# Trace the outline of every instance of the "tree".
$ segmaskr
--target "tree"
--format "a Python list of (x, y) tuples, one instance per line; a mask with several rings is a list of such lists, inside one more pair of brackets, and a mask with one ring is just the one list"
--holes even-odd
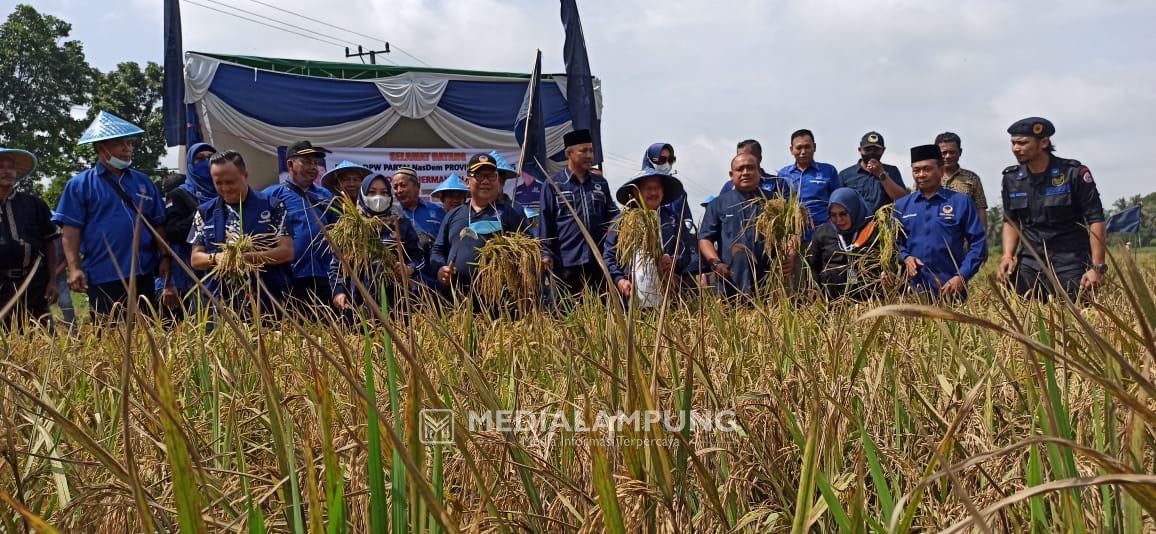
[(36, 154), (39, 160), (38, 170), (16, 184), (23, 191), (40, 192), (39, 180), (70, 176), (75, 169), (75, 144), (85, 125), (71, 115), (72, 108), (89, 103), (88, 89), (96, 73), (86, 62), (80, 41), (67, 40), (72, 26), (58, 18), (41, 14), (29, 5), (18, 5), (0, 28), (0, 145), (26, 149)]
[[(145, 134), (136, 139), (133, 161), (134, 168), (150, 174), (158, 184), (166, 173), (157, 171), (160, 159), (166, 153), (161, 106), (161, 93), (163, 82), (163, 67), (150, 61), (143, 71), (136, 62), (124, 62), (108, 73), (95, 72), (93, 90), (89, 107), (83, 124), (90, 124), (100, 110), (107, 111), (145, 129)], [(55, 177), (43, 196), (50, 204), (56, 202), (70, 176), (63, 175)], [(96, 154), (90, 144), (75, 149), (76, 160), (84, 167), (96, 162)]]
[(1114, 202), (1111, 208), (1105, 210), (1108, 216), (1138, 205), (1142, 206), (1141, 212), (1140, 233), (1136, 234), (1114, 234), (1109, 237), (1112, 244), (1130, 241), (1137, 246), (1150, 246), (1156, 243), (1156, 191), (1143, 196), (1139, 195), (1119, 198)]
[(1000, 205), (995, 205), (988, 208), (986, 213), (988, 224), (986, 231), (986, 235), (987, 245), (990, 250), (995, 250), (1002, 253), (1002, 237), (1003, 215), (1002, 209)]

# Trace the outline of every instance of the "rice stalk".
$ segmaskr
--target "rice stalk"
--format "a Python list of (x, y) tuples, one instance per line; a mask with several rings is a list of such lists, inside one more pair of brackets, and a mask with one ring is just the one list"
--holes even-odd
[(503, 232), (488, 239), (478, 251), (477, 268), (476, 277), (472, 285), (474, 291), (483, 302), (495, 304), (507, 298), (517, 302), (536, 302), (539, 292), (539, 282), (541, 278), (541, 250), (539, 240), (524, 233), (510, 232)]
[(628, 265), (640, 258), (644, 261), (657, 262), (662, 255), (661, 226), (657, 211), (644, 208), (627, 208), (612, 226), (611, 231), (617, 233), (616, 257), (620, 265)]
[(890, 270), (897, 262), (898, 249), (896, 243), (903, 231), (900, 222), (894, 215), (894, 204), (888, 204), (875, 211), (874, 220), (878, 234), (877, 243), (879, 255), (878, 260), (883, 270)]
[[(391, 250), (381, 239), (381, 232), (392, 223), (396, 224), (396, 216), (386, 217), (367, 216), (360, 211), (354, 201), (342, 195), (339, 201), (340, 216), (336, 222), (327, 229), (327, 236), (331, 245), (343, 254), (349, 263), (352, 271), (351, 275), (359, 275), (369, 272), (370, 267), (383, 261), (391, 265), (400, 259), (396, 250)], [(385, 269), (392, 273), (393, 269)]]
[(795, 197), (787, 199), (781, 198), (758, 198), (751, 200), (759, 205), (758, 213), (752, 218), (751, 223), (757, 237), (761, 238), (769, 248), (773, 246), (785, 250), (800, 250), (801, 238), (810, 224), (809, 212), (801, 205)]
[(221, 251), (217, 259), (217, 263), (210, 272), (210, 276), (231, 285), (243, 284), (250, 280), (261, 271), (262, 265), (256, 262), (250, 261), (246, 256), (250, 253), (271, 250), (276, 244), (277, 238), (270, 234), (240, 234), (232, 232), (228, 232), (224, 243), (217, 243)]

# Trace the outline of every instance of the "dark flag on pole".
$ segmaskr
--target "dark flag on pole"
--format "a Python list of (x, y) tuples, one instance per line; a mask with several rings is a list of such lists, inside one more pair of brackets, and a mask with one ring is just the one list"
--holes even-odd
[(1106, 233), (1137, 233), (1140, 231), (1141, 213), (1141, 206), (1139, 205), (1126, 209), (1111, 216), (1106, 223)]
[(519, 160), (519, 172), (527, 173), (542, 181), (546, 181), (547, 175), (546, 168), (548, 153), (546, 143), (545, 125), (542, 110), (542, 100), (540, 92), (541, 70), (541, 50), (536, 54), (536, 60), (522, 105), (515, 123), (514, 132), (521, 149), (521, 156)]
[(567, 77), (566, 98), (574, 130), (587, 129), (591, 132), (595, 157), (595, 164), (600, 164), (603, 160), (601, 143), (600, 120), (598, 119), (593, 80), (576, 0), (561, 0), (561, 17), (565, 31), (563, 51)]
[(179, 0), (164, 0), (164, 59), (163, 116), (166, 144), (171, 147), (186, 144), (186, 106), (184, 101), (183, 54), (183, 44)]

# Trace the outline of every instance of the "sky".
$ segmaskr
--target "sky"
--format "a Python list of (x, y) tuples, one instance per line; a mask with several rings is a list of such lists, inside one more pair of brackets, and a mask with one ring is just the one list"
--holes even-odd
[[(787, 149), (790, 132), (803, 127), (815, 131), (818, 159), (841, 169), (855, 163), (859, 138), (870, 129), (883, 133), (888, 149), (883, 161), (899, 166), (910, 187), (909, 148), (931, 142), (940, 131), (956, 131), (963, 139), (962, 165), (981, 175), (991, 205), (998, 205), (1001, 170), (1014, 163), (1006, 128), (1021, 117), (1044, 116), (1055, 123), (1057, 154), (1090, 166), (1107, 206), (1115, 199), (1156, 190), (1156, 182), (1133, 160), (1150, 149), (1156, 121), (1156, 41), (1151, 35), (1156, 3), (1149, 0), (1044, 1), (958, 0), (732, 0), (726, 3), (679, 0), (578, 0), (593, 72), (602, 80), (606, 175), (614, 187), (637, 173), (645, 148), (655, 141), (675, 146), (677, 174), (696, 203), (724, 183), (737, 141), (755, 137), (764, 145), (764, 167), (772, 171), (793, 162)], [(220, 12), (241, 9), (305, 28), (327, 39), (380, 48), (382, 38), (391, 44), (391, 63), (466, 69), (529, 72), (537, 49), (542, 49), (544, 72), (564, 72), (559, 3), (545, 0), (326, 0), (192, 0), (212, 9), (182, 2), (185, 51), (344, 61), (344, 48), (258, 25)], [(162, 0), (35, 0), (36, 9), (73, 23), (72, 38), (82, 41), (88, 62), (105, 71), (124, 61), (162, 61)], [(9, 13), (17, 2), (0, 0), (0, 13)], [(308, 19), (314, 19), (365, 35), (342, 31)]]

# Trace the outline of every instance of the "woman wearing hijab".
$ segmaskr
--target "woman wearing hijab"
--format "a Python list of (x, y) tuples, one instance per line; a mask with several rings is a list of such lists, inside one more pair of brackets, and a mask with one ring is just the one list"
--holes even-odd
[(891, 275), (888, 270), (881, 269), (877, 258), (879, 232), (866, 204), (854, 189), (844, 187), (834, 190), (831, 196), (828, 209), (829, 221), (819, 226), (813, 235), (808, 257), (811, 272), (827, 297), (833, 299), (846, 296), (859, 301), (878, 295), (882, 283)]
[[(401, 212), (394, 202), (390, 179), (374, 172), (362, 181), (357, 201), (358, 208), (365, 216), (383, 219), (385, 223), (380, 232), (380, 240), (392, 254), (396, 254), (399, 242), (403, 261), (399, 262), (396, 258), (382, 258), (371, 265), (368, 272), (357, 273), (360, 281), (374, 298), (381, 298), (383, 290), (386, 299), (392, 303), (399, 293), (391, 280), (407, 280), (426, 263), (414, 225)], [(333, 303), (336, 309), (343, 314), (349, 314), (356, 305), (363, 302), (361, 294), (335, 255), (329, 267), (329, 278), (333, 294)], [(393, 274), (385, 272), (388, 265), (396, 270)]]
[[(185, 182), (166, 193), (166, 220), (164, 226), (167, 240), (179, 260), (186, 265), (190, 265), (191, 246), (188, 239), (198, 207), (218, 197), (209, 170), (211, 157), (216, 151), (214, 147), (206, 143), (198, 143), (189, 147), (187, 153)], [(169, 278), (164, 284), (161, 293), (161, 302), (172, 318), (180, 319), (186, 311), (196, 309), (191, 305), (199, 302), (200, 293), (192, 290), (196, 287), (195, 280), (187, 275), (185, 270), (174, 264)]]

